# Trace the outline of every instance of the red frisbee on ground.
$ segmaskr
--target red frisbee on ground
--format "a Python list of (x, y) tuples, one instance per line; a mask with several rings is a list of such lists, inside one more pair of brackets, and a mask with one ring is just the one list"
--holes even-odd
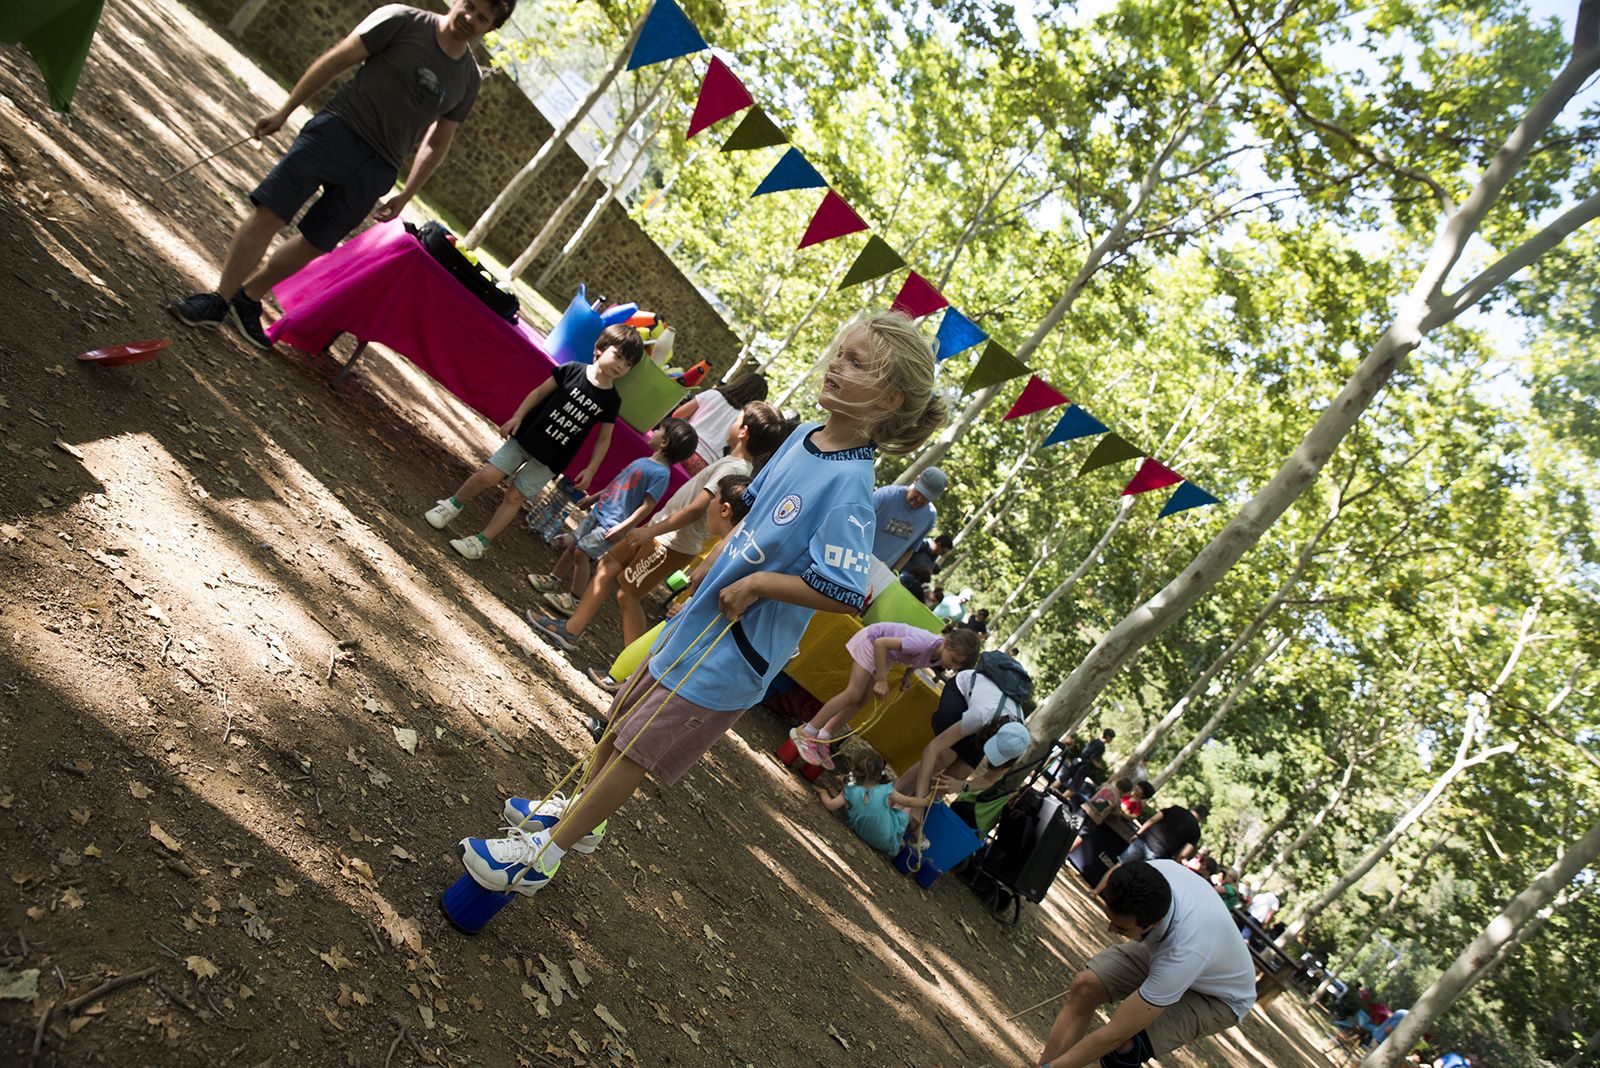
[(144, 362), (154, 359), (159, 351), (169, 346), (171, 342), (169, 338), (158, 338), (91, 350), (77, 356), (78, 361), (108, 367), (122, 366)]

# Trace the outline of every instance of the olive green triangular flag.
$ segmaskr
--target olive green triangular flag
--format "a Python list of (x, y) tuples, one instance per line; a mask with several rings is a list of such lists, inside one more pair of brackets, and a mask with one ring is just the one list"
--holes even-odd
[(963, 395), (1031, 373), (1031, 369), (1022, 363), (1009, 351), (991, 339), (978, 362), (973, 368), (961, 390)]
[(1104, 435), (1086, 459), (1079, 472), (1080, 476), (1109, 465), (1145, 456), (1144, 451), (1114, 432)]
[(880, 237), (873, 235), (856, 259), (838, 287), (840, 291), (858, 284), (880, 277), (905, 265), (903, 258)]
[(766, 114), (758, 105), (749, 110), (721, 148), (720, 152), (742, 151), (787, 144), (788, 137)]

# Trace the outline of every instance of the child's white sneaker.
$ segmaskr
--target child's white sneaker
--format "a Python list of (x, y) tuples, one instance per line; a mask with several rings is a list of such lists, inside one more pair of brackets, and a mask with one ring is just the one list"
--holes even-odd
[(436, 529), (443, 529), (461, 513), (463, 506), (454, 504), (451, 499), (447, 498), (437, 502), (435, 506), (427, 511), (424, 516), (425, 520)]
[(568, 616), (572, 615), (578, 605), (578, 599), (568, 591), (562, 590), (557, 590), (544, 593), (543, 600), (552, 608)]
[(464, 869), (483, 889), (499, 892), (514, 892), (530, 897), (542, 889), (559, 868), (559, 860), (553, 862), (540, 856), (550, 844), (549, 835), (542, 830), (531, 833), (525, 830), (509, 828), (507, 837), (495, 839), (465, 838), (459, 844), (458, 848)]
[(464, 538), (454, 539), (448, 544), (460, 555), (468, 560), (477, 560), (483, 558), (487, 551), (487, 543), (479, 536), (475, 534)]
[(552, 574), (538, 575), (530, 572), (526, 577), (530, 585), (536, 590), (542, 593), (555, 591), (560, 589), (567, 584)]
[[(508, 798), (504, 803), (502, 814), (508, 824), (515, 826), (551, 828), (562, 817), (570, 803), (561, 793), (552, 795), (535, 809), (535, 800), (519, 797)], [(599, 825), (572, 846), (573, 851), (588, 854), (593, 853), (603, 841), (607, 832), (608, 821), (602, 821)]]

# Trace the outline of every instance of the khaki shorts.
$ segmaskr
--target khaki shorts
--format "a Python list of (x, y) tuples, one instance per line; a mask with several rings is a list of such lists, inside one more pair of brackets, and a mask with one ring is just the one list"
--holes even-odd
[(673, 695), (669, 687), (656, 684), (646, 665), (642, 665), (619, 689), (608, 714), (609, 720), (620, 716), (614, 735), (615, 748), (664, 784), (673, 784), (694, 765), (705, 752), (737, 722), (743, 712), (712, 711)]
[[(1156, 1057), (1161, 1057), (1202, 1037), (1220, 1032), (1236, 1025), (1239, 1019), (1224, 1000), (1190, 989), (1179, 1001), (1165, 1008), (1161, 1014), (1146, 1030)], [(1149, 976), (1151, 949), (1142, 943), (1127, 942), (1108, 947), (1089, 960), (1086, 966), (1105, 986), (1113, 1002), (1119, 1002), (1134, 994)]]
[(653, 540), (642, 546), (625, 541), (607, 555), (618, 568), (618, 587), (636, 598), (641, 598), (675, 571), (679, 570), (694, 557), (688, 554), (669, 549), (660, 540)]

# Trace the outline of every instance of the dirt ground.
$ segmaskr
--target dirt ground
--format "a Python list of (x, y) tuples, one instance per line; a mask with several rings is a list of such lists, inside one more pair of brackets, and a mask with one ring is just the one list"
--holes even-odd
[[(548, 787), (589, 747), (581, 720), (606, 702), (581, 669), (608, 661), (618, 636), (610, 615), (572, 659), (534, 637), (517, 613), (531, 599), (524, 573), (549, 566), (550, 552), (525, 533), (507, 537), (484, 562), (464, 564), (420, 515), (492, 446), (492, 429), (403, 360), (379, 351), (336, 393), (329, 361), (287, 350), (261, 355), (226, 333), (181, 331), (160, 310), (172, 296), (212, 285), (214, 266), (268, 153), (247, 147), (166, 186), (158, 181), (270, 108), (282, 91), (204, 20), (172, 0), (110, 4), (71, 116), (48, 113), (37, 74), (19, 49), (0, 48), (0, 441), (0, 865), (5, 881), (0, 978), (38, 969), (37, 996), (0, 1000), (0, 1061), (10, 1064), (324, 1065), (343, 1064), (1031, 1065), (1055, 1010), (1053, 998), (1106, 939), (1096, 911), (1070, 874), (1014, 928), (999, 925), (956, 879), (923, 891), (867, 848), (770, 757), (785, 725), (757, 709), (680, 786), (632, 801), (596, 856), (569, 861), (554, 884), (470, 939), (445, 925), (436, 898), (460, 873), (451, 847), (463, 834), (492, 832), (502, 795)], [(1322, 1024), (1289, 998), (1169, 1064), (1326, 1064)], [(102, 345), (164, 335), (174, 342), (154, 363), (117, 370), (78, 365), (74, 354)]]

